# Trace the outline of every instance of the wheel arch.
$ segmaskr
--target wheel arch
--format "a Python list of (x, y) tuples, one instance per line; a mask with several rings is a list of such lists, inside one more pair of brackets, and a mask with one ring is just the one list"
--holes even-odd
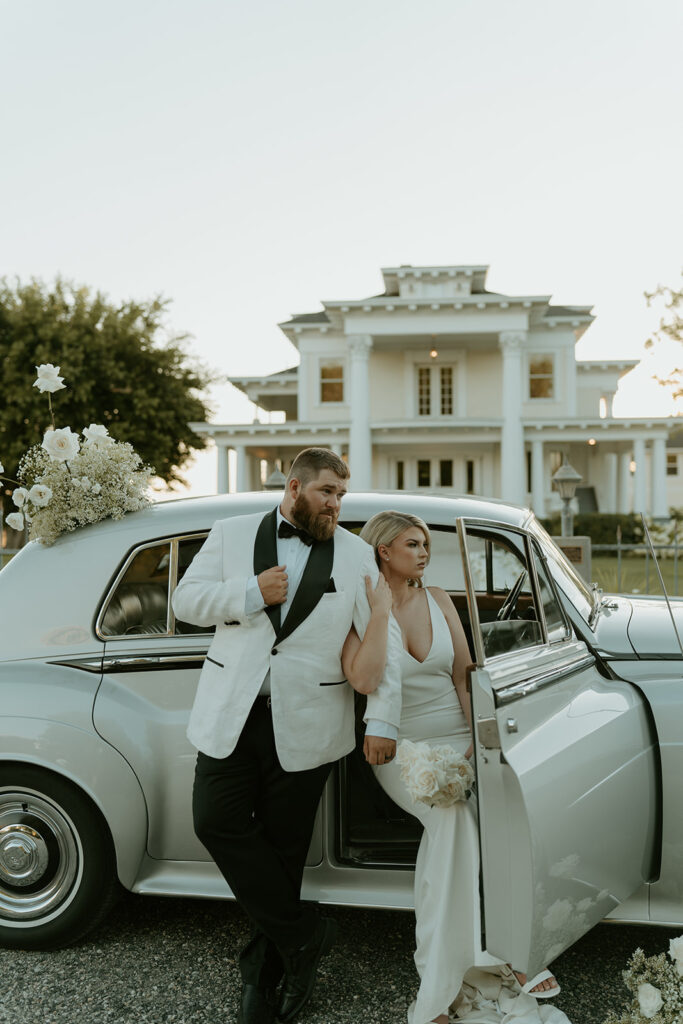
[(139, 781), (129, 763), (112, 747), (95, 734), (70, 725), (33, 718), (0, 718), (0, 768), (12, 764), (38, 767), (71, 783), (89, 799), (103, 819), (111, 837), (115, 855), (117, 875), (123, 887), (131, 890), (146, 850), (148, 822), (146, 803)]

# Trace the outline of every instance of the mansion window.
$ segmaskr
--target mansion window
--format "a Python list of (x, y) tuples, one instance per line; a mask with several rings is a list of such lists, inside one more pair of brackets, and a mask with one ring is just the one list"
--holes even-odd
[(418, 416), (452, 416), (454, 412), (454, 367), (447, 365), (437, 366), (432, 365), (417, 367), (417, 378)]
[(678, 475), (678, 455), (675, 453), (667, 453), (667, 463), (666, 472), (668, 476), (674, 476)]
[(344, 371), (342, 363), (337, 362), (323, 362), (320, 368), (320, 403), (340, 403), (344, 401)]
[(431, 464), (430, 460), (418, 460), (417, 465), (417, 481), (418, 487), (431, 487)]
[(529, 355), (529, 399), (551, 399), (555, 397), (554, 390), (554, 359), (552, 354), (544, 354), (538, 353)]

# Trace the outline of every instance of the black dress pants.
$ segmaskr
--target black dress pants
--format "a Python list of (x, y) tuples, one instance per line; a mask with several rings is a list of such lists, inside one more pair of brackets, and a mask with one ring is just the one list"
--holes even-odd
[(243, 982), (258, 985), (276, 984), (282, 973), (282, 958), (309, 940), (318, 920), (315, 908), (299, 900), (302, 876), (318, 803), (332, 764), (297, 772), (285, 772), (280, 764), (275, 747), (270, 701), (257, 697), (233, 753), (220, 760), (198, 752), (193, 793), (194, 830), (225, 877), (236, 898), (255, 924), (254, 936), (240, 958)]

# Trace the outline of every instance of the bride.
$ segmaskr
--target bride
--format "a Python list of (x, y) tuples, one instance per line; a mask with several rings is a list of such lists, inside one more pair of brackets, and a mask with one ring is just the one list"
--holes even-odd
[[(514, 1019), (515, 1024), (569, 1024), (565, 1015), (554, 1007), (536, 1002), (560, 992), (554, 977), (547, 970), (530, 981), (481, 950), (478, 835), (476, 820), (469, 802), (440, 807), (414, 802), (401, 778), (399, 767), (391, 754), (374, 768), (378, 781), (394, 802), (423, 822), (424, 830), (418, 853), (415, 872), (416, 945), (415, 961), (420, 979), (419, 991), (408, 1012), (408, 1024), (448, 1024), (449, 1018), (479, 1024), (491, 1024)], [(367, 581), (372, 616), (362, 644), (353, 628), (346, 641), (341, 659), (348, 682), (363, 693), (371, 692), (381, 679), (386, 652), (387, 621), (391, 613), (398, 622), (403, 636), (402, 677), (402, 708), (398, 739), (431, 744), (448, 744), (468, 757), (472, 754), (470, 705), (465, 690), (465, 667), (472, 662), (462, 624), (448, 595), (438, 587), (424, 588), (422, 578), (429, 559), (430, 530), (419, 517), (386, 510), (371, 518), (360, 534), (374, 549), (381, 574), (375, 591)]]

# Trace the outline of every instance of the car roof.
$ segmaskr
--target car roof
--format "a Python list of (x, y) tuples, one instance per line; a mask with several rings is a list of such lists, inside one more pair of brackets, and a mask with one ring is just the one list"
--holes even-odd
[[(265, 513), (281, 502), (282, 492), (264, 491), (173, 500), (156, 503), (144, 510), (128, 514), (116, 521), (110, 519), (61, 535), (51, 547), (30, 542), (0, 571), (0, 620), (3, 626), (3, 659), (28, 658), (50, 654), (88, 655), (101, 646), (95, 638), (93, 627), (94, 614), (109, 583), (114, 580), (124, 558), (133, 548), (157, 539), (207, 532), (217, 520), (252, 513)], [(379, 511), (390, 509), (414, 513), (434, 525), (453, 525), (458, 515), (521, 526), (529, 519), (529, 510), (491, 499), (467, 495), (449, 498), (433, 494), (402, 492), (349, 493), (343, 500), (341, 523), (362, 523)]]

